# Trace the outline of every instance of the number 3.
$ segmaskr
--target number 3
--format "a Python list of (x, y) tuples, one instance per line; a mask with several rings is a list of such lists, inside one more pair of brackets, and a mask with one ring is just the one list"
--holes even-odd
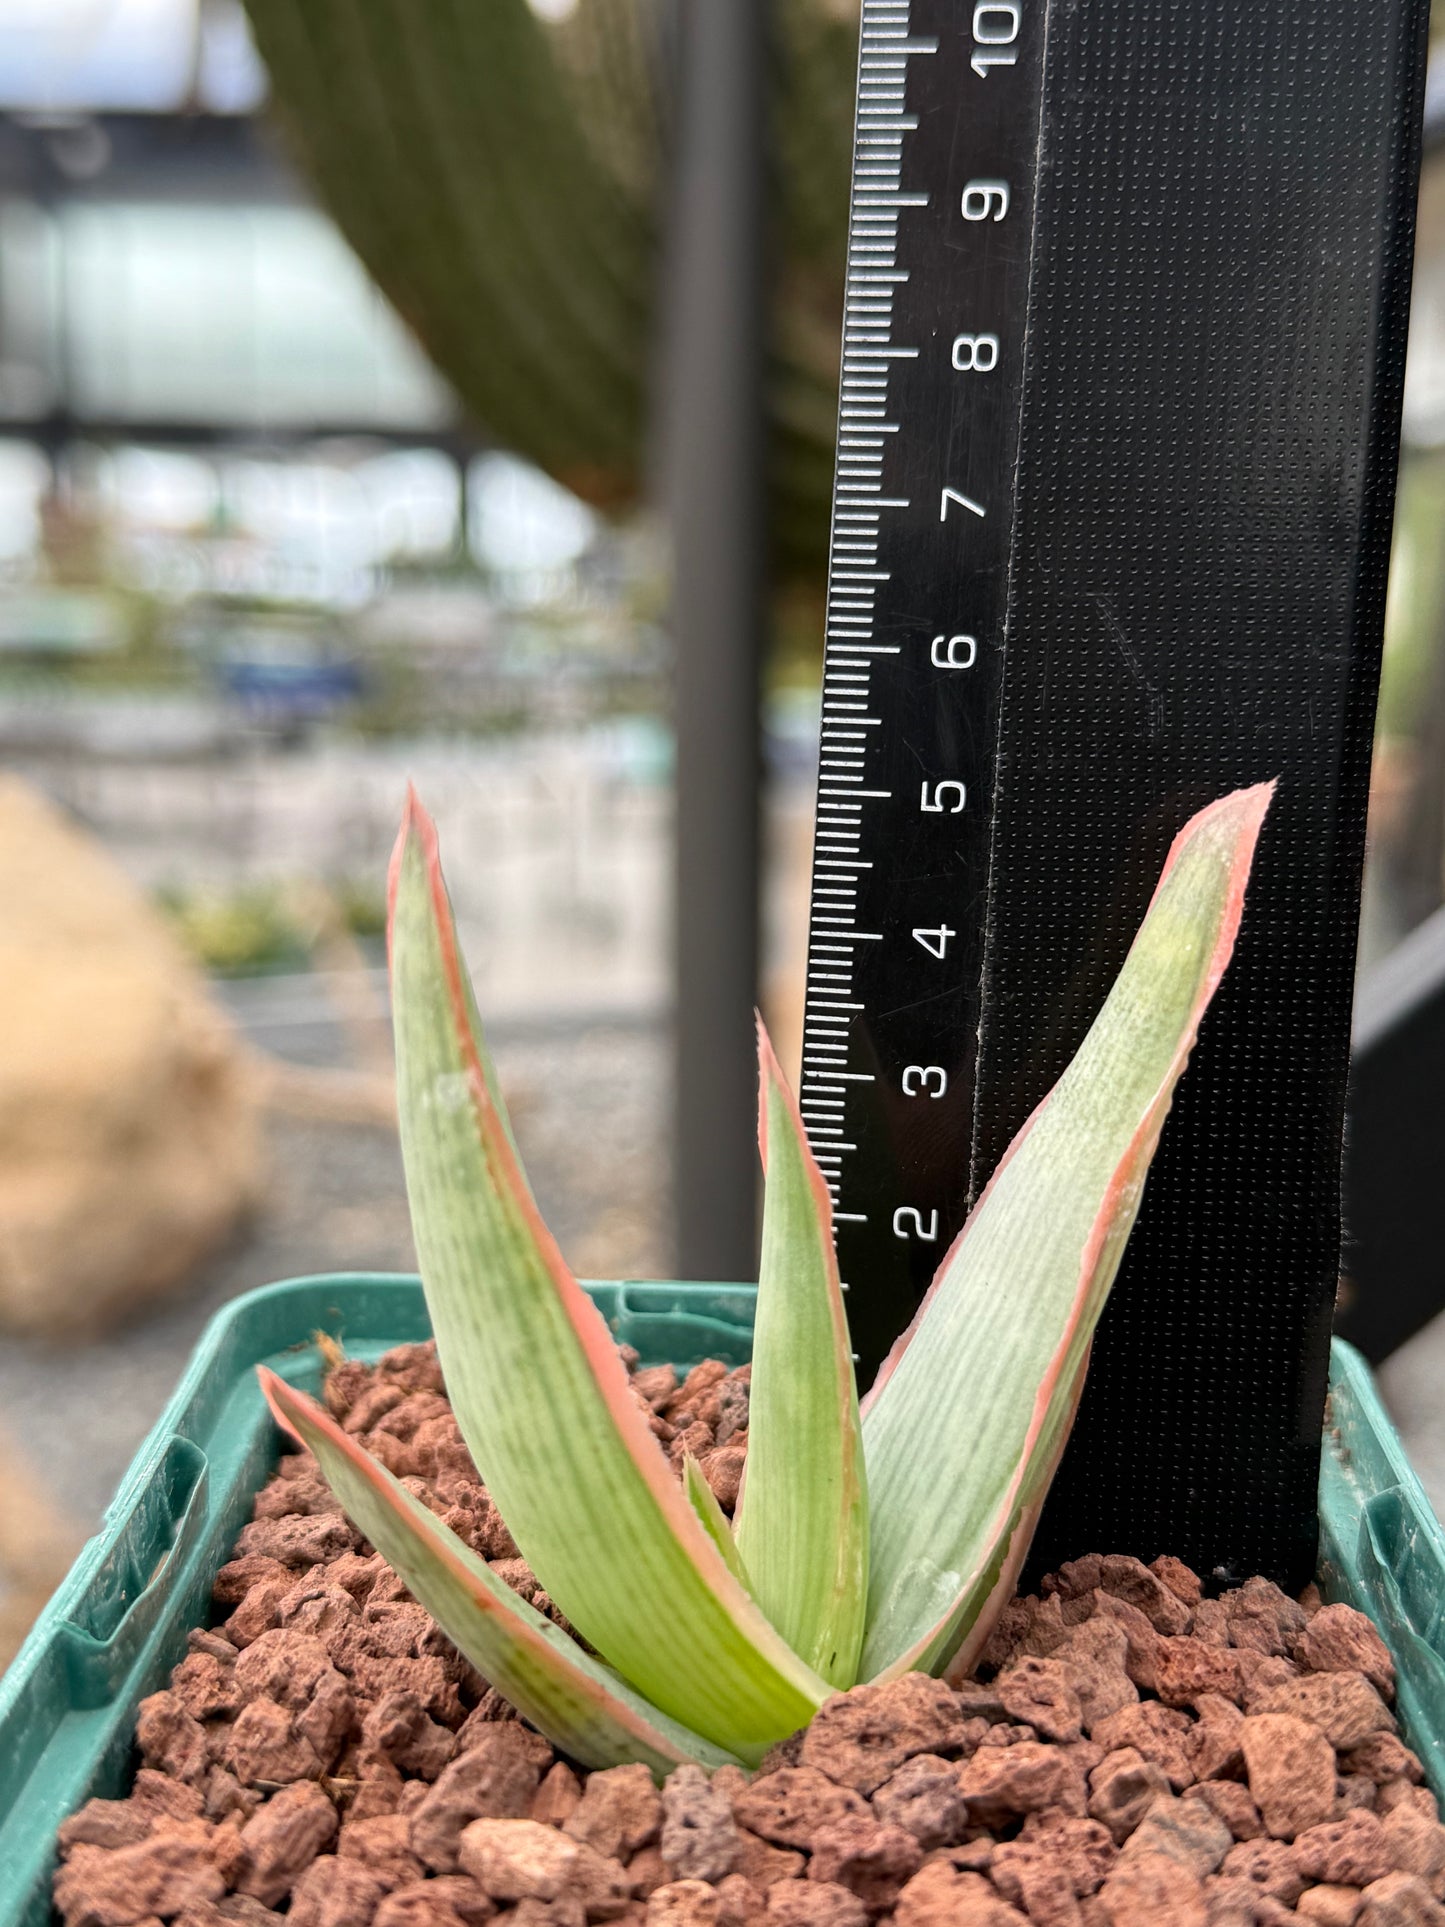
[[(902, 1092), (907, 1097), (925, 1092), (935, 1100), (942, 1098), (946, 1093), (948, 1086), (948, 1078), (946, 1070), (939, 1066), (908, 1065), (902, 1074)], [(937, 1081), (937, 1089), (928, 1089), (933, 1080)]]

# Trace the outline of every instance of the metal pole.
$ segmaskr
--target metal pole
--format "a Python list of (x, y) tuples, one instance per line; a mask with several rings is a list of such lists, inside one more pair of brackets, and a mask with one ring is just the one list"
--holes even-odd
[(765, 605), (764, 462), (765, 0), (681, 0), (677, 51), (678, 97), (668, 264), (661, 462), (672, 542), (677, 764), (675, 850), (675, 1201), (679, 1276), (730, 1280), (755, 1276), (756, 1227), (755, 1070), (751, 1017), (757, 994), (759, 930), (759, 676)]

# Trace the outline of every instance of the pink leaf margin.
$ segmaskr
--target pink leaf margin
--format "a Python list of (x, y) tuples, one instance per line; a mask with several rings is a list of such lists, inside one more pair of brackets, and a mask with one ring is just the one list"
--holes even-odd
[[(988, 1531), (988, 1553), (960, 1588), (961, 1601), (977, 1583), (998, 1540), (1014, 1520), (1067, 1360), (1120, 1222), (1137, 1198), (1160, 1137), (1176, 1085), (1186, 1065), (1202, 1019), (1232, 958), (1258, 838), (1278, 785), (1272, 780), (1227, 794), (1192, 817), (1176, 835), (1149, 903), (1151, 908), (1191, 839), (1221, 822), (1231, 823), (1234, 845), (1224, 903), (1211, 954), (1187, 1022), (1168, 1067), (1110, 1179), (1081, 1258), (1079, 1281), (1067, 1323), (1038, 1390), (1016, 1473)], [(1056, 1465), (1067, 1439), (1082, 1391), (1084, 1374), (1081, 1370), (1071, 1391), (1072, 1411), (1036, 1500), (1026, 1504), (1013, 1530), (1005, 1569), (969, 1634), (966, 1650), (980, 1651), (1023, 1563)], [(971, 1228), (1003, 1170), (1020, 1149), (1053, 1096), (1051, 1091), (1036, 1107), (1007, 1148), (972, 1213), (940, 1265), (913, 1321), (889, 1352), (862, 1406), (865, 1413), (877, 1398), (919, 1330)], [(888, 1679), (913, 1668), (946, 1632), (957, 1605), (879, 1676)], [(949, 1670), (956, 1673), (958, 1660), (951, 1657)]]
[[(755, 1011), (759, 1080), (757, 1133), (760, 1159), (766, 1181), (769, 1165), (769, 1113), (771, 1098), (778, 1097), (802, 1163), (814, 1212), (814, 1225), (825, 1278), (833, 1346), (834, 1379), (838, 1389), (839, 1437), (852, 1442), (853, 1452), (845, 1454), (839, 1498), (841, 1514), (847, 1515), (857, 1506), (865, 1487), (866, 1474), (860, 1433), (854, 1409), (856, 1393), (853, 1352), (836, 1253), (831, 1195), (811, 1148), (797, 1098), (779, 1062), (761, 1013)], [(745, 1461), (734, 1515), (735, 1523), (743, 1518), (749, 1470)]]
[[(767, 1656), (787, 1653), (778, 1635), (735, 1578), (693, 1510), (632, 1397), (625, 1368), (603, 1316), (573, 1276), (538, 1209), (495, 1105), (472, 1029), (463, 966), (442, 869), (436, 825), (409, 784), (403, 818), (388, 873), (388, 956), (391, 963), (403, 864), (414, 839), (422, 857), (456, 1039), (465, 1068), (484, 1153), (494, 1179), (534, 1241), (620, 1439), (662, 1517), (700, 1577), (744, 1634)], [(790, 1653), (794, 1669), (807, 1670)]]
[(823, 1258), (835, 1344), (839, 1383), (844, 1401), (850, 1403), (853, 1378), (851, 1342), (836, 1255), (831, 1194), (813, 1154), (797, 1098), (782, 1069), (760, 1013), (755, 1013), (759, 1074), (758, 1139), (761, 1164), (766, 1179), (769, 1157), (769, 1130), (768, 1117), (770, 1096), (776, 1094), (785, 1108), (804, 1168), (815, 1211), (817, 1233)]
[[(540, 1624), (541, 1616), (520, 1596), (514, 1606), (495, 1598), (470, 1569), (450, 1528), (436, 1519), (434, 1533), (427, 1535), (427, 1552), (440, 1563), (501, 1640), (523, 1653), (538, 1672), (552, 1676), (598, 1720), (617, 1725), (642, 1752), (683, 1762), (692, 1757), (670, 1745), (665, 1737), (580, 1665), (570, 1665)], [(265, 1366), (257, 1366), (257, 1378), (276, 1424), (308, 1448), (317, 1437), (345, 1458), (352, 1471), (369, 1486), (378, 1503), (394, 1514), (400, 1527), (420, 1539), (420, 1530), (397, 1498), (394, 1479), (322, 1407)], [(518, 1708), (532, 1717), (531, 1709)]]

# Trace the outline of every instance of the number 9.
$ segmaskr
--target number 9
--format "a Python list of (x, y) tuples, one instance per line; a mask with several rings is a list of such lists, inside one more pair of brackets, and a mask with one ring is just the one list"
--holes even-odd
[(962, 194), (961, 209), (964, 219), (971, 222), (979, 222), (991, 218), (995, 222), (1002, 221), (1008, 212), (1010, 201), (1010, 189), (1005, 181), (990, 179), (975, 179), (967, 183)]

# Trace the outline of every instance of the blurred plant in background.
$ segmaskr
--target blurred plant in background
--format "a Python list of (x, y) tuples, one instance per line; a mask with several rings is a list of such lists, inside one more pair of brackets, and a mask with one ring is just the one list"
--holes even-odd
[(379, 955), (386, 919), (385, 892), (376, 878), (345, 878), (331, 884), (313, 882), (301, 890), (274, 883), (244, 884), (230, 891), (161, 887), (155, 895), (172, 918), (187, 948), (201, 965), (222, 974), (248, 974), (259, 971), (304, 968), (328, 935), (337, 930), (370, 943)]
[(1426, 156), (1422, 172), (1402, 444), (1371, 812), (1372, 865), (1367, 874), (1367, 913), (1363, 936), (1366, 958), (1380, 954), (1445, 903), (1445, 58), (1445, 9), (1435, 8), (1436, 51), (1427, 88)]
[[(515, 0), (414, 9), (401, 0), (247, 0), (288, 140), (353, 246), (477, 420), (584, 498), (610, 510), (637, 502), (643, 490), (646, 414), (657, 331), (662, 186), (669, 150), (671, 7), (662, 0), (586, 0), (559, 8)], [(857, 0), (780, 0), (773, 19), (776, 266), (772, 275), (772, 533), (775, 563), (783, 577), (818, 577), (827, 551), (856, 52)]]

